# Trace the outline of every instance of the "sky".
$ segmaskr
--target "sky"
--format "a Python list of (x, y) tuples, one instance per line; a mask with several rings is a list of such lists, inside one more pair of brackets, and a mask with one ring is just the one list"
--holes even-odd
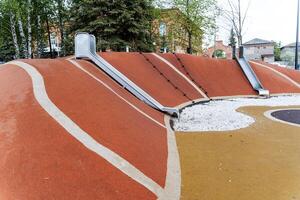
[[(281, 41), (283, 46), (296, 41), (296, 30), (297, 0), (241, 0), (243, 10), (245, 10), (250, 1), (250, 5), (247, 19), (245, 23), (245, 30), (243, 38), (243, 42), (246, 42), (254, 38), (258, 38), (268, 40), (272, 40), (277, 42)], [(224, 27), (224, 19), (219, 18), (217, 24), (218, 22), (219, 29), (217, 33), (217, 39), (222, 40), (226, 43), (228, 43), (229, 34), (228, 27)], [(224, 8), (228, 8), (227, 0), (218, 0), (219, 5)]]

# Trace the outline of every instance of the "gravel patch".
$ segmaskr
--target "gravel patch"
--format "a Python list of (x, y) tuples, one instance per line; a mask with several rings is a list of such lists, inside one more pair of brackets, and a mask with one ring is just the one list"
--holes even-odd
[(255, 119), (249, 116), (242, 113), (237, 112), (236, 110), (241, 107), (248, 106), (268, 106), (272, 107), (281, 106), (300, 106), (300, 96), (299, 95), (295, 96), (286, 96), (272, 97), (267, 99), (253, 98), (240, 98), (224, 100), (214, 100), (207, 103), (194, 105), (194, 106), (185, 108), (180, 115), (179, 119), (174, 121), (174, 127), (175, 131), (191, 132), (206, 131), (228, 131), (240, 129), (245, 128), (249, 126), (255, 122)]

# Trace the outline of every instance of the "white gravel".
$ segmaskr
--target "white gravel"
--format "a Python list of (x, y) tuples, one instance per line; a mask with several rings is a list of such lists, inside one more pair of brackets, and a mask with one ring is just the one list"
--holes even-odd
[(226, 131), (235, 130), (248, 127), (255, 122), (255, 119), (247, 115), (237, 112), (236, 110), (241, 107), (248, 106), (269, 106), (273, 107), (278, 106), (300, 106), (300, 95), (295, 96), (286, 96), (274, 97), (267, 99), (245, 98), (241, 98), (225, 100), (217, 100), (202, 104), (195, 105), (191, 107), (185, 108), (181, 114), (179, 120), (176, 120), (174, 124), (174, 129), (177, 131), (191, 132), (204, 131)]

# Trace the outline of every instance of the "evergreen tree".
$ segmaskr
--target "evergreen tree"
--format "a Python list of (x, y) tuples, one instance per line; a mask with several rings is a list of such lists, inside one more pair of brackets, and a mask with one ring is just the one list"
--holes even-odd
[(274, 49), (275, 61), (281, 61), (281, 42), (275, 42)]
[(74, 33), (79, 31), (83, 31), (91, 33), (95, 35), (98, 41), (98, 48), (103, 50), (110, 49), (117, 51), (124, 51), (127, 44), (132, 50), (139, 51), (149, 51), (153, 50), (153, 44), (150, 35), (151, 24), (153, 19), (152, 11), (153, 13), (152, 1), (148, 0), (120, 0), (116, 1), (98, 0), (81, 0), (83, 1), (74, 0), (72, 8), (74, 12), (71, 16), (71, 31)]
[(236, 40), (236, 36), (234, 31), (232, 27), (230, 34), (229, 41), (229, 46), (232, 46), (230, 47), (236, 46), (237, 41)]

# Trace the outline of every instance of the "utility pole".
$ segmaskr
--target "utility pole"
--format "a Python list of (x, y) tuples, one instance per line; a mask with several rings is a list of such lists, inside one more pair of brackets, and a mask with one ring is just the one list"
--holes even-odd
[(241, 4), (240, 0), (238, 0), (238, 17), (239, 23), (238, 21), (239, 25), (239, 45), (241, 46), (243, 45), (242, 36), (242, 20), (241, 11), (242, 13), (241, 8)]
[(299, 70), (298, 57), (298, 50), (299, 44), (298, 46), (299, 42), (299, 12), (300, 0), (298, 0), (297, 11), (297, 23), (296, 38), (296, 44), (295, 59), (295, 69), (298, 70)]

